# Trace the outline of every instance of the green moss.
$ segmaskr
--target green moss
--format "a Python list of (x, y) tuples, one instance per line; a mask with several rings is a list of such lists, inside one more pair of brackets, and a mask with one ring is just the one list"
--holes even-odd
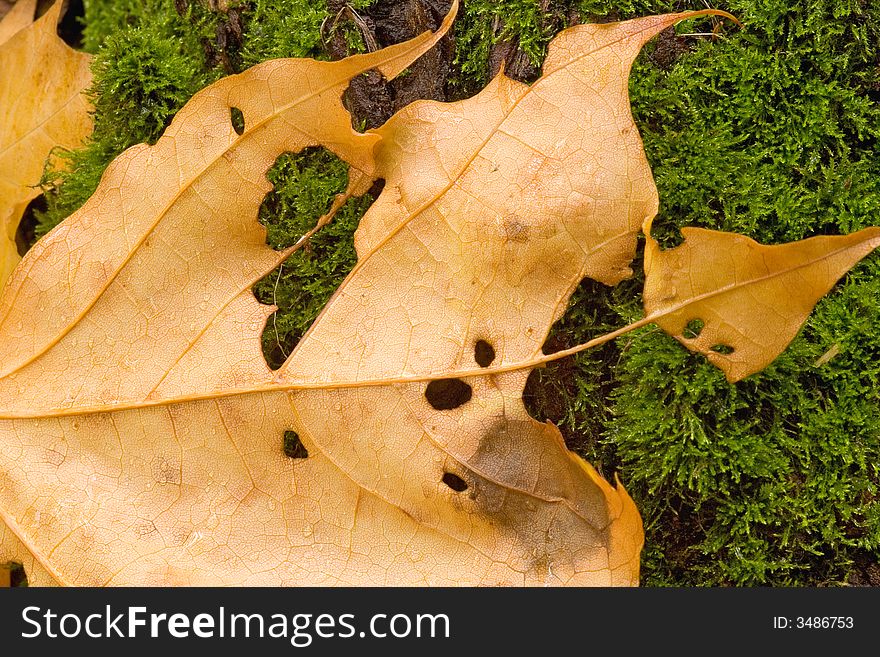
[[(309, 57), (326, 60), (327, 55), (324, 49), (324, 39), (330, 37), (334, 29), (343, 30), (350, 52), (360, 52), (366, 49), (362, 37), (349, 20), (342, 20), (344, 16), (328, 15), (326, 0), (260, 0), (243, 6), (247, 16), (247, 29), (243, 37), (242, 55), (245, 66), (250, 66), (268, 59), (288, 57)], [(377, 0), (351, 0), (345, 4), (355, 12), (365, 10)]]
[[(642, 580), (651, 585), (838, 584), (849, 579), (854, 563), (880, 559), (880, 505), (877, 501), (880, 454), (880, 258), (875, 254), (850, 274), (818, 307), (793, 345), (766, 371), (731, 386), (714, 367), (657, 330), (648, 328), (531, 375), (527, 401), (535, 414), (558, 422), (571, 446), (596, 464), (607, 478), (618, 470), (644, 516), (647, 535)], [(732, 0), (723, 6), (745, 22), (743, 30), (724, 23), (717, 38), (657, 39), (636, 62), (630, 84), (634, 112), (659, 189), (662, 207), (654, 229), (665, 245), (677, 242), (679, 226), (694, 225), (741, 232), (766, 242), (783, 242), (814, 234), (849, 232), (876, 222), (880, 212), (880, 107), (880, 7), (857, 0)], [(86, 1), (85, 46), (95, 53), (96, 130), (93, 142), (69, 156), (69, 172), (49, 176), (63, 181), (42, 220), (46, 230), (90, 196), (108, 162), (127, 145), (155, 140), (179, 108), (197, 89), (229, 71), (205, 54), (226, 18), (193, 1), (181, 17), (170, 0)], [(475, 92), (488, 80), (491, 53), (502, 41), (517, 44), (527, 61), (539, 64), (554, 33), (572, 23), (704, 7), (702, 2), (574, 0), (469, 0), (457, 22), (453, 95)], [(304, 249), (254, 288), (260, 300), (280, 306), (264, 334), (264, 350), (272, 367), (281, 363), (354, 263), (352, 232), (370, 199), (354, 200)], [(260, 211), (271, 245), (278, 248), (296, 241), (345, 186), (346, 166), (321, 150), (282, 156), (268, 175), (276, 188)], [(232, 63), (240, 68), (274, 57), (325, 56), (321, 30), (333, 25), (323, 0), (258, 0), (236, 4), (244, 29)], [(568, 313), (554, 328), (549, 347), (568, 347), (640, 317), (640, 272), (614, 290), (586, 281), (574, 295)], [(678, 33), (711, 31), (715, 21), (704, 19), (678, 27)], [(347, 32), (350, 47), (360, 49), (359, 34)], [(833, 347), (838, 354), (820, 366), (815, 363)], [(373, 3), (350, 3), (358, 12)]]
[(261, 0), (248, 15), (247, 31), (244, 36), (242, 50), (245, 65), (250, 66), (267, 59), (287, 57), (324, 57), (322, 46), (321, 26), (327, 16), (326, 3), (322, 0)]
[(495, 44), (507, 40), (515, 39), (519, 46), (534, 64), (539, 64), (545, 54), (547, 45), (555, 31), (552, 24), (559, 18), (555, 13), (542, 8), (541, 3), (530, 0), (475, 0), (466, 2), (456, 24), (456, 63), (460, 69), (462, 86), (469, 91), (479, 90), (488, 80), (490, 51)]
[(539, 67), (546, 53), (547, 46), (558, 31), (572, 24), (594, 19), (625, 19), (643, 15), (673, 11), (681, 3), (653, 1), (610, 2), (606, 0), (583, 0), (574, 2), (526, 0), (469, 0), (463, 4), (456, 22), (456, 64), (460, 74), (453, 81), (453, 92), (457, 97), (475, 93), (488, 82), (490, 73), (490, 58), (493, 47), (504, 42), (514, 43), (532, 65)]
[[(880, 367), (879, 261), (875, 254), (844, 280), (840, 288), (820, 303), (801, 335), (769, 369), (738, 384), (728, 385), (718, 371), (662, 334), (645, 335), (622, 354), (613, 401), (615, 414), (605, 438), (615, 445), (626, 479), (648, 522), (645, 580), (650, 584), (830, 584), (846, 582), (853, 558), (866, 552), (874, 562), (878, 556), (877, 458), (880, 454)], [(880, 205), (880, 161), (876, 155), (880, 112), (875, 100), (880, 10), (855, 2), (767, 2), (729, 2), (747, 27), (715, 43), (703, 42), (667, 72), (648, 66), (643, 58), (632, 80), (633, 100), (662, 200), (660, 232), (691, 224), (741, 232), (766, 242), (788, 241), (815, 234), (849, 232), (876, 222)], [(832, 345), (839, 345), (840, 355), (818, 368), (815, 363)], [(690, 544), (681, 549), (681, 531)]]
[[(276, 305), (279, 310), (269, 321), (263, 336), (263, 350), (271, 367), (276, 368), (282, 364), (356, 261), (353, 238), (357, 222), (373, 200), (369, 195), (350, 201), (340, 210), (334, 220), (312, 238), (307, 248), (300, 249), (277, 270), (264, 278), (254, 289), (257, 298), (264, 303)], [(276, 188), (267, 197), (260, 210), (260, 219), (267, 227), (269, 244), (277, 249), (292, 245), (315, 224), (316, 220), (328, 210), (334, 196), (344, 191), (347, 183), (347, 165), (325, 149), (308, 149), (300, 153), (282, 155), (267, 175)]]

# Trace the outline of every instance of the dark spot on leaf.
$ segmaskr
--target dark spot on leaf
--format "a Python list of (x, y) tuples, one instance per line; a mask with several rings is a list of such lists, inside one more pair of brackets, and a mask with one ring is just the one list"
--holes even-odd
[(303, 459), (308, 458), (309, 454), (306, 448), (302, 442), (298, 434), (295, 431), (289, 430), (285, 432), (283, 439), (283, 451), (286, 457), (297, 459)]
[(715, 344), (710, 349), (715, 352), (720, 354), (727, 355), (731, 354), (736, 350), (732, 346), (724, 344)]
[(694, 339), (699, 336), (705, 325), (701, 319), (692, 319), (687, 324), (682, 334), (685, 339)]
[(456, 408), (462, 405), (470, 400), (472, 396), (472, 389), (470, 385), (459, 379), (441, 379), (439, 380), (431, 381), (426, 388), (425, 393), (425, 397), (434, 409), (439, 410), (448, 410)]
[(507, 240), (519, 243), (526, 243), (529, 239), (529, 226), (515, 219), (505, 220), (504, 225), (505, 236)]
[(16, 231), (15, 239), (18, 255), (23, 256), (36, 241), (36, 230), (38, 223), (37, 215), (47, 212), (48, 206), (45, 195), (41, 194), (32, 200), (27, 206)]
[(242, 135), (245, 128), (245, 120), (242, 111), (236, 107), (230, 107), (230, 116), (232, 125), (235, 131), (238, 135)]
[(496, 355), (493, 346), (484, 340), (478, 340), (475, 345), (474, 354), (474, 358), (480, 367), (488, 367), (494, 360)]
[(452, 473), (445, 472), (441, 481), (454, 491), (457, 492), (462, 492), (468, 489), (468, 484), (460, 477)]
[(378, 198), (384, 189), (386, 182), (384, 178), (380, 178), (375, 180), (367, 194), (374, 199)]

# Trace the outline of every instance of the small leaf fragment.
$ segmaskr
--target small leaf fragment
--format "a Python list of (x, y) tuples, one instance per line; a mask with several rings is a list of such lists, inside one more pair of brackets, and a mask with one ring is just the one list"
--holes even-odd
[[(849, 269), (880, 245), (880, 227), (871, 227), (846, 236), (819, 236), (787, 244), (768, 246), (738, 234), (695, 228), (682, 228), (684, 242), (680, 246), (663, 251), (651, 236), (649, 220), (643, 228), (646, 236), (644, 305), (646, 316), (690, 350), (701, 353), (724, 372), (729, 381), (734, 382), (763, 369), (779, 356), (797, 334), (816, 304)], [(703, 323), (698, 335), (691, 329), (697, 319)]]

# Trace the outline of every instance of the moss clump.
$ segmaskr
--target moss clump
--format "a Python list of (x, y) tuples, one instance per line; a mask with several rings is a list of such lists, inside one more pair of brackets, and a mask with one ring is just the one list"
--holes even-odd
[(307, 57), (326, 58), (322, 46), (321, 27), (327, 17), (327, 6), (323, 0), (270, 0), (256, 3), (254, 7), (248, 14), (247, 29), (243, 37), (242, 54), (245, 65), (250, 66), (267, 59), (289, 57)]
[[(649, 585), (831, 584), (874, 581), (866, 567), (880, 558), (880, 506), (877, 501), (880, 454), (880, 258), (875, 254), (851, 273), (818, 307), (793, 345), (768, 370), (731, 386), (716, 369), (657, 330), (646, 329), (531, 375), (526, 398), (536, 416), (557, 420), (571, 446), (594, 462), (608, 478), (618, 469), (642, 511), (647, 533), (642, 580)], [(746, 27), (721, 26), (718, 39), (664, 34), (647, 47), (634, 68), (631, 83), (633, 109), (659, 189), (662, 207), (654, 231), (666, 245), (674, 243), (683, 224), (742, 232), (765, 242), (783, 242), (814, 234), (849, 232), (876, 222), (880, 212), (880, 107), (880, 7), (857, 0), (731, 0), (722, 7), (738, 15)], [(338, 29), (349, 49), (361, 49), (363, 40), (334, 0), (277, 0), (229, 3), (236, 19), (191, 0), (180, 13), (171, 0), (86, 0), (84, 43), (95, 54), (96, 133), (92, 142), (69, 156), (70, 166), (42, 219), (45, 230), (86, 200), (107, 163), (127, 145), (156, 139), (180, 106), (202, 86), (225, 74), (273, 57), (308, 56), (326, 58), (330, 29)], [(704, 7), (702, 2), (634, 0), (468, 0), (457, 22), (450, 99), (478, 90), (503, 58), (510, 72), (528, 79), (544, 57), (547, 43), (560, 28), (584, 20), (605, 20)], [(280, 306), (264, 335), (265, 354), (274, 367), (281, 363), (355, 261), (351, 233), (370, 199), (353, 200), (313, 242), (254, 288), (260, 300)], [(346, 166), (322, 150), (281, 157), (268, 176), (276, 188), (259, 212), (273, 247), (289, 245), (308, 229), (345, 185)], [(578, 343), (640, 317), (641, 275), (611, 290), (590, 281), (582, 284), (546, 346), (552, 350)], [(369, 25), (386, 0), (349, 2)], [(711, 32), (716, 21), (705, 19), (678, 27), (678, 32)]]
[[(279, 268), (256, 285), (254, 291), (260, 302), (276, 305), (279, 310), (269, 321), (263, 336), (263, 350), (271, 367), (277, 368), (285, 361), (298, 341), (317, 316), (335, 290), (355, 264), (354, 231), (361, 216), (373, 201), (372, 196), (366, 195), (346, 203), (331, 222), (311, 239), (307, 247), (298, 251)], [(345, 191), (348, 166), (325, 149), (307, 149), (301, 153), (282, 155), (267, 175), (276, 188), (267, 197), (260, 210), (260, 220), (268, 228), (268, 244), (277, 249), (290, 246), (315, 225), (317, 219), (328, 210), (334, 196)]]
[(477, 91), (489, 81), (492, 47), (501, 42), (514, 41), (532, 64), (539, 65), (546, 53), (546, 47), (553, 35), (566, 21), (561, 15), (558, 7), (553, 10), (543, 8), (541, 3), (530, 0), (474, 0), (465, 4), (456, 25), (456, 62), (461, 73), (459, 81), (463, 93)]

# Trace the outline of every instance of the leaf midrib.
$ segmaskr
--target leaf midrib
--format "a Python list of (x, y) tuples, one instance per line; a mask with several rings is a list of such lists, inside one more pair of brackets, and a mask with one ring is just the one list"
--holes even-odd
[[(646, 316), (632, 323), (577, 346), (542, 356), (500, 366), (377, 379), (366, 379), (330, 382), (323, 381), (300, 381), (262, 384), (245, 388), (231, 388), (195, 394), (149, 400), (102, 404), (86, 407), (72, 407), (30, 412), (16, 412), (0, 411), (0, 420), (31, 420), (91, 415), (182, 404), (254, 394), (385, 386), (418, 383), (441, 379), (485, 377), (508, 373), (539, 366), (602, 344), (631, 331), (678, 312), (695, 303), (782, 276), (834, 257), (848, 250), (860, 247), (865, 242), (861, 241), (831, 251), (787, 269), (733, 283), (718, 289), (707, 292)], [(867, 228), (860, 232), (877, 230), (878, 234), (866, 241), (876, 241), (875, 249), (880, 245), (880, 229)]]

